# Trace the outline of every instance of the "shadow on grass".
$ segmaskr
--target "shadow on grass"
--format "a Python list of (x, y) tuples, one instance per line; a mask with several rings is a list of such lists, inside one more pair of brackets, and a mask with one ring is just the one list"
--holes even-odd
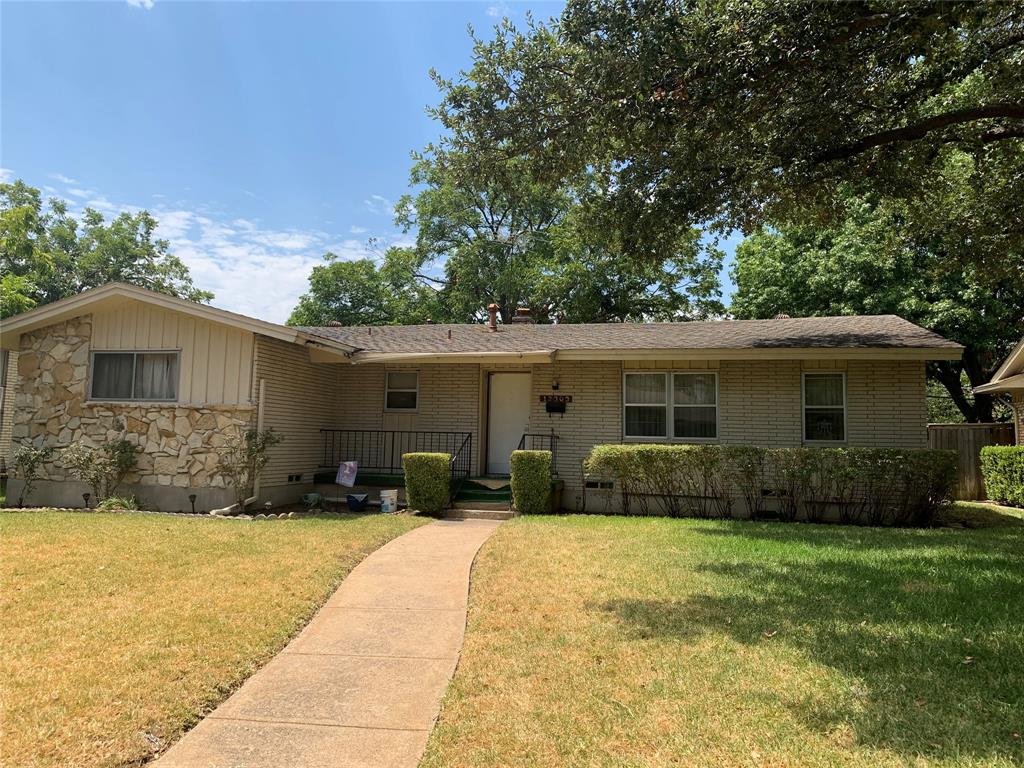
[[(632, 636), (690, 639), (717, 632), (746, 645), (784, 644), (809, 660), (840, 672), (850, 684), (845, 691), (786, 703), (794, 714), (809, 727), (826, 733), (842, 725), (852, 728), (858, 744), (892, 750), (910, 761), (921, 755), (941, 759), (1024, 760), (1024, 530), (1015, 528), (981, 531), (893, 531), (772, 524), (743, 524), (726, 527), (697, 527), (694, 535), (725, 538), (709, 544), (710, 558), (693, 569), (711, 579), (712, 589), (679, 601), (623, 599), (605, 603)], [(841, 553), (821, 547), (840, 547)]]

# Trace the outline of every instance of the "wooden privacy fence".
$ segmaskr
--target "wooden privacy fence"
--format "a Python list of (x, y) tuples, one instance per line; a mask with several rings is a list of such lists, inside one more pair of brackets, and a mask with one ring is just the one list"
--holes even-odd
[(927, 429), (929, 448), (956, 450), (959, 458), (957, 484), (953, 494), (956, 499), (971, 499), (980, 500), (986, 498), (980, 466), (980, 451), (986, 445), (1012, 445), (1014, 441), (1014, 426), (1010, 423), (961, 423), (959, 424), (930, 424)]

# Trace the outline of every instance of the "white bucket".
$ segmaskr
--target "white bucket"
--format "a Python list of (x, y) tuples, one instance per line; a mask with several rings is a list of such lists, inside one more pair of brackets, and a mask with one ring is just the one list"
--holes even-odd
[(384, 513), (393, 513), (397, 511), (398, 507), (398, 490), (383, 490), (380, 495), (381, 497), (381, 511)]

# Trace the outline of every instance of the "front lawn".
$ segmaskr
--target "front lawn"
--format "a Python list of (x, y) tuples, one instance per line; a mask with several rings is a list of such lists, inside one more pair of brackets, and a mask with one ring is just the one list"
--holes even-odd
[(0, 766), (134, 766), (173, 740), (281, 648), (364, 555), (425, 521), (407, 516), (375, 516), (254, 522), (137, 514), (2, 512), (0, 518), (0, 659), (3, 735), (0, 739)]
[(501, 527), (485, 545), (475, 564), (467, 640), (423, 765), (427, 768), (459, 766), (1009, 766), (1024, 763), (1024, 529), (1016, 517), (982, 530), (896, 530), (791, 524), (573, 516), (519, 518)]

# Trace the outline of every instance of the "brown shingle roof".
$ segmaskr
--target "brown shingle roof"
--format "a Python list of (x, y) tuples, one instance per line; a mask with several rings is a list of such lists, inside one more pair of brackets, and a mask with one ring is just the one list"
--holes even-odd
[(778, 348), (875, 348), (960, 349), (959, 345), (894, 315), (858, 316), (664, 323), (552, 324), (509, 324), (499, 326), (498, 332), (489, 332), (486, 325), (458, 325), (440, 324), (405, 326), (347, 327), (304, 327), (299, 330), (370, 352), (405, 353), (453, 353), (470, 354), (504, 352), (519, 353), (559, 350), (603, 350), (738, 349)]

